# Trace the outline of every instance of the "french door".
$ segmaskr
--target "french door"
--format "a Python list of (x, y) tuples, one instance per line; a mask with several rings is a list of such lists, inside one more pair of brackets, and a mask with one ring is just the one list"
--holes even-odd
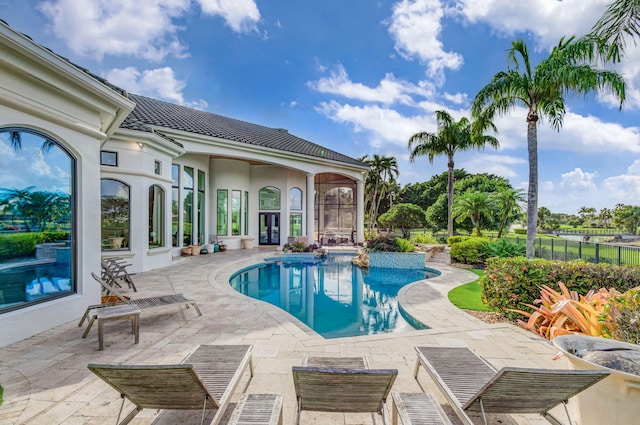
[(279, 229), (280, 221), (280, 213), (259, 213), (259, 245), (280, 245), (280, 233)]

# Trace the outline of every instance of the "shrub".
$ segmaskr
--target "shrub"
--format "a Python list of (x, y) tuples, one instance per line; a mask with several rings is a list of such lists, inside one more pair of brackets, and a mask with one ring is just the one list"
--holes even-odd
[(527, 230), (523, 228), (517, 228), (513, 230), (516, 235), (525, 235), (527, 234)]
[(416, 244), (437, 244), (439, 243), (437, 239), (433, 236), (429, 234), (416, 234), (411, 237), (410, 241)]
[(452, 261), (465, 264), (479, 264), (484, 262), (483, 252), (484, 250), (484, 245), (488, 244), (489, 240), (485, 238), (471, 237), (459, 242), (451, 245), (450, 255)]
[(398, 248), (395, 241), (395, 237), (383, 237), (377, 237), (373, 239), (367, 240), (365, 247), (366, 248), (371, 251), (388, 252), (398, 252)]
[[(558, 281), (559, 292), (544, 284), (540, 292), (540, 298), (534, 301), (534, 304), (527, 304), (534, 312), (528, 312), (517, 310), (512, 311), (528, 316), (528, 321), (517, 320), (522, 327), (550, 340), (557, 336), (567, 334), (581, 334), (591, 336), (602, 336), (605, 329), (603, 321), (607, 320), (605, 312), (609, 300), (612, 294), (607, 290), (603, 288), (597, 291), (590, 291), (585, 295), (580, 295), (575, 291), (569, 291), (564, 283)], [(617, 293), (614, 289), (613, 293)]]
[(510, 318), (516, 318), (511, 310), (520, 308), (524, 305), (533, 303), (538, 296), (542, 285), (546, 285), (554, 289), (558, 289), (557, 282), (564, 282), (569, 290), (574, 290), (580, 295), (585, 295), (591, 290), (597, 290), (601, 288), (612, 288), (622, 292), (640, 285), (640, 268), (632, 266), (617, 266), (609, 264), (593, 264), (582, 261), (563, 262), (540, 259), (528, 259), (524, 257), (502, 258), (495, 257), (487, 259), (486, 264), (485, 275), (480, 279), (483, 300), (495, 311), (500, 311)]
[(470, 236), (464, 236), (454, 235), (456, 236), (451, 236), (447, 238), (447, 243), (450, 247), (454, 245), (470, 238)]
[(635, 344), (640, 344), (640, 288), (635, 288), (624, 293), (611, 298), (608, 307), (607, 313), (609, 317), (605, 326), (605, 335), (615, 339)]
[(402, 238), (398, 238), (396, 239), (396, 243), (399, 252), (412, 252), (414, 251), (414, 247), (413, 243), (408, 240)]
[(38, 233), (16, 233), (14, 234), (0, 235), (0, 261), (5, 261), (20, 258), (34, 256), (35, 254), (35, 247), (41, 234)]
[(484, 258), (499, 257), (503, 258), (519, 256), (524, 256), (526, 253), (526, 246), (521, 244), (512, 243), (504, 239), (498, 239), (484, 245), (482, 254)]

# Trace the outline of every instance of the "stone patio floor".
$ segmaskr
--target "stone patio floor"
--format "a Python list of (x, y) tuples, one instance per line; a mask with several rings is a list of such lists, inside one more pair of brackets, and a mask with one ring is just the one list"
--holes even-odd
[[(120, 404), (119, 394), (87, 369), (87, 363), (142, 363), (155, 364), (178, 363), (200, 344), (252, 344), (255, 376), (247, 385), (240, 385), (227, 412), (227, 418), (244, 388), (251, 393), (275, 392), (284, 394), (284, 424), (294, 424), (296, 408), (291, 366), (301, 364), (305, 355), (350, 356), (367, 355), (373, 368), (397, 368), (400, 372), (392, 390), (407, 392), (429, 391), (439, 400), (455, 424), (459, 423), (425, 372), (421, 371), (418, 382), (412, 377), (416, 358), (414, 345), (468, 346), (498, 368), (505, 366), (567, 368), (566, 362), (551, 360), (557, 351), (551, 344), (535, 335), (510, 324), (486, 324), (456, 308), (447, 299), (447, 291), (459, 285), (473, 280), (477, 277), (469, 271), (439, 264), (432, 265), (443, 274), (435, 278), (414, 283), (404, 288), (399, 295), (401, 305), (411, 316), (428, 325), (431, 329), (360, 337), (325, 339), (285, 312), (271, 305), (239, 294), (228, 285), (230, 276), (239, 269), (261, 262), (264, 257), (277, 255), (274, 249), (256, 248), (182, 258), (169, 267), (134, 275), (138, 292), (129, 295), (139, 297), (175, 292), (198, 301), (203, 314), (197, 317), (192, 309), (185, 311), (188, 321), (183, 321), (176, 310), (162, 309), (142, 312), (140, 323), (140, 344), (134, 345), (128, 321), (106, 323), (105, 329), (105, 350), (98, 352), (97, 325), (85, 340), (76, 320), (0, 349), (0, 382), (4, 387), (4, 403), (0, 408), (0, 425), (31, 424), (115, 424)], [(377, 415), (303, 412), (301, 424), (382, 424), (381, 418)], [(133, 419), (132, 424), (200, 423), (199, 412), (186, 413), (145, 409)], [(548, 423), (537, 415), (512, 415), (517, 425), (540, 425)], [(386, 412), (392, 412), (389, 400)]]

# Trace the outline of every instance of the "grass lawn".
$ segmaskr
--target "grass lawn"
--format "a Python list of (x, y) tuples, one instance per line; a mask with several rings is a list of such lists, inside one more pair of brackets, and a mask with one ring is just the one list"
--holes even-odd
[[(481, 302), (481, 289), (476, 278), (475, 281), (465, 284), (451, 290), (448, 294), (448, 298), (457, 308), (479, 311), (490, 311), (488, 307)], [(468, 269), (479, 276), (484, 275), (484, 270), (478, 269)]]

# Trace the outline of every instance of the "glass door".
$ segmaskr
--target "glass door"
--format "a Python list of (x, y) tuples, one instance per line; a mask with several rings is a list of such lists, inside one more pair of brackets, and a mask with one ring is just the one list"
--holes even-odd
[(259, 241), (260, 245), (280, 245), (279, 230), (280, 213), (259, 213)]

